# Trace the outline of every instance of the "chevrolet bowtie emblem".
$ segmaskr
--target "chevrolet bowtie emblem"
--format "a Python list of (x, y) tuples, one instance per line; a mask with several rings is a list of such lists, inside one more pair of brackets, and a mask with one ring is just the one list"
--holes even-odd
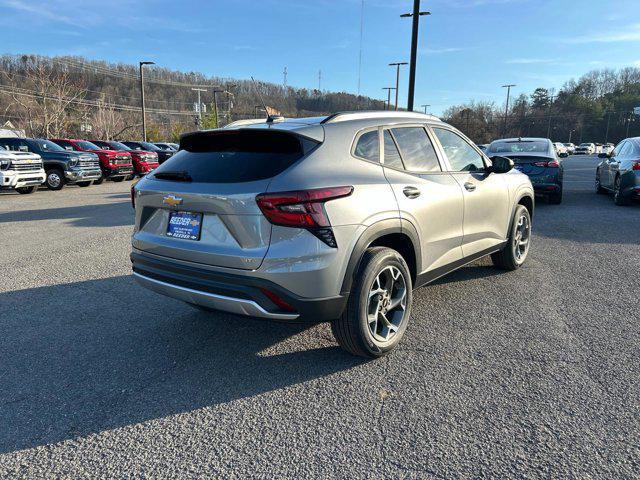
[(168, 195), (163, 197), (163, 203), (170, 206), (174, 207), (182, 204), (183, 203), (183, 199), (179, 197), (177, 197), (173, 195)]

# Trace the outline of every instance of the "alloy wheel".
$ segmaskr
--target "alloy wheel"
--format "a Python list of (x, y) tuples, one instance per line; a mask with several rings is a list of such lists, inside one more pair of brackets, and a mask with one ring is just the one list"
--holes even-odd
[(375, 340), (379, 342), (388, 342), (396, 335), (405, 321), (407, 306), (407, 284), (403, 273), (396, 266), (386, 266), (375, 278), (370, 288), (367, 307), (367, 319), (369, 331)]
[(520, 265), (526, 258), (528, 252), (531, 233), (531, 224), (528, 216), (524, 213), (519, 216), (516, 226), (516, 229), (514, 233), (513, 244), (514, 257)]

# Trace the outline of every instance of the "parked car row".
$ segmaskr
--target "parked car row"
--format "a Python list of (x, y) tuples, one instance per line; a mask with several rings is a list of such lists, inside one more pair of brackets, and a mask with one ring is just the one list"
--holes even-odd
[(22, 194), (33, 193), (42, 183), (51, 190), (61, 190), (65, 185), (72, 184), (84, 187), (110, 180), (117, 182), (145, 175), (156, 168), (174, 154), (178, 148), (177, 144), (163, 143), (155, 144), (147, 142), (131, 141), (123, 142), (58, 138), (50, 139), (9, 137), (0, 139), (0, 189), (14, 189)]

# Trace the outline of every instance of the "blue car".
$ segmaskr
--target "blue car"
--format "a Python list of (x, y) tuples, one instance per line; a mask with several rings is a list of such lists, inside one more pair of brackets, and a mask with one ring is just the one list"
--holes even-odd
[(485, 153), (490, 157), (500, 156), (512, 159), (517, 169), (529, 177), (537, 195), (545, 196), (553, 205), (562, 203), (563, 187), (563, 168), (561, 160), (557, 156), (553, 143), (549, 139), (541, 138), (511, 138), (492, 141)]

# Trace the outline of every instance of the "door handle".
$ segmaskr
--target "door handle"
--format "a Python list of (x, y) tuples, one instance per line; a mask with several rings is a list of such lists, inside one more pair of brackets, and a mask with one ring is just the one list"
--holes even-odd
[(409, 199), (413, 199), (419, 197), (421, 193), (419, 189), (415, 187), (411, 186), (406, 186), (403, 190), (404, 195)]
[(465, 182), (464, 185), (465, 189), (470, 192), (474, 191), (476, 189), (476, 185), (475, 184), (470, 182)]

